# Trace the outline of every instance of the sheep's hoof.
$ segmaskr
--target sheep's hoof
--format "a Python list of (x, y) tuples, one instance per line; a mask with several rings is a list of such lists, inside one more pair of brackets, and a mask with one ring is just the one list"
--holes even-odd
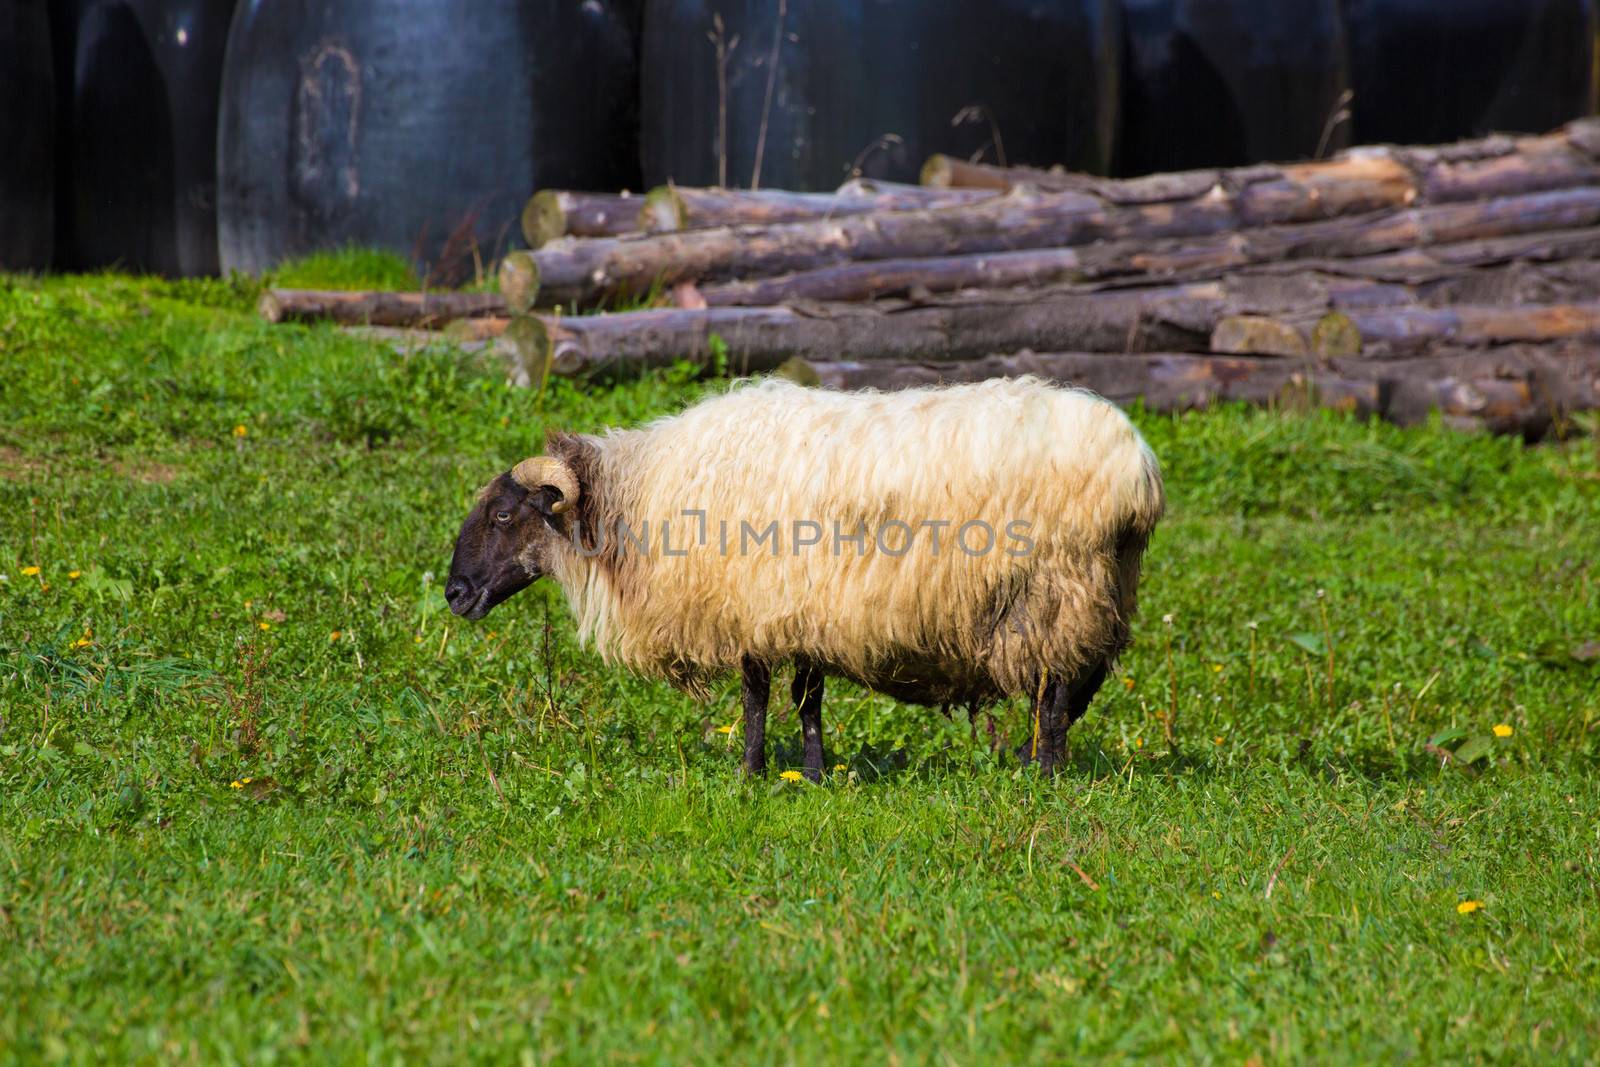
[(1036, 764), (1042, 775), (1054, 777), (1063, 761), (1062, 755), (1049, 751), (1042, 742), (1039, 746), (1036, 754), (1031, 738), (1017, 747), (1016, 752), (1021, 764), (1025, 767)]

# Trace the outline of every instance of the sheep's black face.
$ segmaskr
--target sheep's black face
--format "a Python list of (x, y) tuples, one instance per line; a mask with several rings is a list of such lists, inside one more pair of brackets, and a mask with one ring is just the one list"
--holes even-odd
[(454, 614), (475, 620), (483, 618), (495, 606), (533, 583), (543, 574), (544, 541), (554, 535), (551, 503), (560, 497), (547, 489), (532, 491), (514, 481), (508, 472), (497, 477), (485, 490), (464, 523), (458, 537), (445, 590), (446, 601)]

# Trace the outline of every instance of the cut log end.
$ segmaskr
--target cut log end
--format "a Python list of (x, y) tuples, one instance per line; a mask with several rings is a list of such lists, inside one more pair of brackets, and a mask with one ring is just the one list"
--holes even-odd
[(539, 288), (539, 270), (535, 257), (528, 252), (511, 252), (502, 258), (498, 271), (498, 282), (501, 294), (512, 312), (519, 314), (525, 313), (533, 307), (537, 299)]
[(1302, 357), (1308, 355), (1307, 342), (1293, 325), (1266, 316), (1256, 315), (1233, 315), (1222, 318), (1213, 330), (1210, 349), (1217, 353), (1236, 355), (1267, 355), (1289, 357)]
[(282, 301), (271, 291), (264, 291), (259, 298), (257, 304), (257, 310), (262, 319), (269, 323), (276, 324), (282, 323), (286, 318), (286, 310)]
[(783, 378), (803, 386), (814, 387), (824, 385), (824, 380), (817, 367), (828, 365), (814, 363), (800, 357), (793, 357), (783, 363), (773, 372), (774, 376)]
[(538, 316), (524, 315), (512, 318), (504, 333), (504, 338), (513, 348), (526, 376), (531, 382), (540, 383), (547, 378), (553, 367), (553, 356), (551, 331), (544, 320)]
[(942, 154), (934, 154), (928, 158), (922, 167), (919, 180), (922, 185), (936, 187), (947, 188), (952, 186), (953, 172), (950, 158)]
[(556, 320), (533, 315), (515, 317), (506, 330), (505, 338), (512, 345), (530, 380), (540, 383), (552, 374), (572, 377), (580, 374), (603, 376), (609, 368), (587, 362), (587, 354), (577, 339)]
[(664, 185), (650, 190), (645, 196), (639, 215), (640, 228), (646, 232), (655, 233), (677, 232), (687, 226), (687, 208), (674, 186)]
[(1042, 181), (1048, 185), (1048, 178), (1042, 177), (1042, 173), (1019, 168), (1012, 170), (988, 165), (971, 163), (942, 154), (935, 154), (925, 162), (921, 175), (921, 184), (929, 186), (951, 188), (978, 189), (1007, 192), (1021, 184), (1037, 184)]
[(521, 229), (531, 249), (537, 249), (549, 242), (567, 233), (567, 215), (561, 192), (554, 190), (542, 190), (535, 193), (526, 204), (521, 216)]
[(1319, 356), (1326, 358), (1360, 356), (1363, 344), (1361, 332), (1351, 317), (1337, 310), (1324, 316), (1313, 326), (1311, 334), (1311, 349)]
[(1563, 131), (1568, 142), (1581, 151), (1593, 158), (1600, 159), (1600, 118), (1590, 117), (1575, 120), (1567, 124)]

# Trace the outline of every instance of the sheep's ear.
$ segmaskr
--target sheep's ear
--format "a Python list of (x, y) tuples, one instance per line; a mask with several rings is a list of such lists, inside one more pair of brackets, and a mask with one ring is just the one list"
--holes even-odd
[(547, 521), (554, 522), (556, 516), (567, 510), (564, 505), (562, 492), (552, 486), (544, 485), (533, 492), (531, 502), (535, 508)]

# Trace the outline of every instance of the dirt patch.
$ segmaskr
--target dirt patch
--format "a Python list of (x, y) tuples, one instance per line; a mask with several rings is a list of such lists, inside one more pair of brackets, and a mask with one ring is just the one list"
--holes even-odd
[(0, 445), (0, 479), (11, 481), (21, 481), (48, 469), (48, 464), (42, 460), (27, 456), (13, 446)]
[(181, 468), (171, 465), (149, 460), (126, 460), (118, 459), (113, 464), (113, 468), (119, 475), (148, 484), (168, 484), (175, 480), (182, 472)]
[[(28, 455), (13, 446), (0, 444), (0, 479), (17, 482), (29, 479), (37, 479), (49, 475), (53, 468), (62, 470), (47, 459)], [(110, 460), (110, 468), (124, 478), (147, 484), (169, 484), (185, 472), (182, 467), (147, 459), (118, 459)]]

